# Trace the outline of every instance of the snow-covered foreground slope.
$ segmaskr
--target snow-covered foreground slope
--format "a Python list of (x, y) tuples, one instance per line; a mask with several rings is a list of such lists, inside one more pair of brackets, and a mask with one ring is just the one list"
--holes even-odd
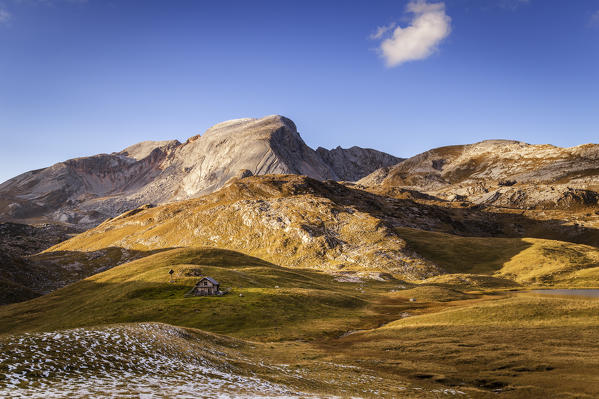
[(297, 397), (301, 395), (285, 386), (267, 381), (251, 372), (253, 367), (263, 367), (240, 355), (233, 358), (231, 354), (220, 351), (217, 345), (205, 340), (193, 339), (186, 330), (158, 323), (142, 323), (133, 325), (123, 325), (86, 329), (76, 329), (45, 333), (35, 333), (11, 336), (0, 339), (0, 397), (27, 397), (44, 398), (67, 397), (206, 397), (210, 398), (245, 397)]
[[(227, 398), (319, 398), (358, 397), (362, 398), (395, 397), (414, 398), (465, 397), (465, 392), (451, 388), (408, 383), (403, 377), (353, 365), (322, 359), (293, 365), (289, 361), (301, 361), (297, 356), (289, 354), (299, 342), (285, 344), (285, 354), (268, 351), (275, 343), (259, 343), (158, 323), (132, 323), (46, 332), (29, 333), (0, 336), (0, 398)], [(313, 358), (315, 351), (308, 349)]]

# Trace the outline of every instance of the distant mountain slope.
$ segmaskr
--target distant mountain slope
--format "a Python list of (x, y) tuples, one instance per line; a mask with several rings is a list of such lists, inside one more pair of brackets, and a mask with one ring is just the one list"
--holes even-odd
[(468, 200), (475, 203), (520, 208), (569, 208), (573, 206), (598, 206), (599, 194), (595, 191), (599, 186), (599, 145), (590, 144), (569, 148), (562, 148), (550, 145), (532, 145), (517, 141), (499, 140), (488, 140), (476, 144), (442, 147), (428, 151), (408, 159), (390, 168), (383, 168), (362, 179), (358, 183), (384, 192), (396, 187), (403, 187), (421, 191), (449, 200)]
[(103, 220), (145, 203), (160, 203), (196, 197), (217, 190), (233, 177), (277, 173), (306, 175), (316, 179), (354, 180), (366, 175), (376, 168), (396, 163), (400, 159), (373, 150), (353, 148), (345, 150), (339, 148), (329, 152), (323, 149), (317, 152), (306, 145), (298, 133), (295, 124), (285, 117), (274, 115), (259, 119), (239, 119), (216, 124), (202, 135), (195, 136), (183, 143), (177, 141), (143, 142), (129, 147), (121, 152), (68, 160), (43, 169), (28, 172), (0, 184), (0, 220), (33, 222), (38, 221), (55, 221), (92, 227)]
[(319, 146), (316, 151), (321, 158), (332, 168), (335, 173), (341, 180), (350, 181), (356, 181), (363, 177), (365, 172), (369, 174), (382, 167), (392, 166), (404, 160), (396, 157), (389, 154), (371, 149), (367, 149), (354, 146), (348, 149), (344, 149), (340, 147), (331, 150), (327, 150)]

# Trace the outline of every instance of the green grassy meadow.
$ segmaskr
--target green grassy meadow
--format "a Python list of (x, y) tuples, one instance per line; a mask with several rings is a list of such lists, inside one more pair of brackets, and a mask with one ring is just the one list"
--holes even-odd
[[(549, 240), (527, 239), (471, 238), (401, 228), (400, 234), (418, 253), (443, 267), (449, 273), (420, 281), (357, 279), (353, 282), (338, 281), (338, 277), (318, 270), (285, 268), (238, 252), (207, 247), (168, 249), (119, 265), (33, 300), (0, 307), (0, 344), (9, 337), (83, 327), (92, 329), (107, 325), (134, 326), (141, 322), (154, 322), (186, 328), (195, 339), (207, 339), (203, 334), (235, 344), (226, 348), (229, 361), (242, 365), (249, 358), (274, 367), (268, 370), (252, 365), (250, 371), (303, 392), (364, 397), (443, 397), (447, 396), (524, 398), (537, 397), (593, 398), (599, 396), (599, 304), (598, 298), (558, 297), (522, 292), (535, 287), (596, 287), (595, 262), (597, 250), (589, 246)], [(218, 297), (186, 297), (201, 274), (216, 278), (228, 293)], [(174, 270), (172, 282), (168, 271)]]

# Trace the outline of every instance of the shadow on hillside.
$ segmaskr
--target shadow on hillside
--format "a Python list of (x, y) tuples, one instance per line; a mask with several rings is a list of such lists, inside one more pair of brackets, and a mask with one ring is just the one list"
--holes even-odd
[(398, 234), (403, 239), (419, 254), (442, 268), (448, 273), (486, 274), (491, 275), (502, 268), (508, 262), (523, 251), (529, 248), (533, 245), (519, 238), (491, 239), (487, 237), (466, 237), (416, 229), (398, 228)]
[(524, 237), (548, 239), (565, 241), (599, 247), (599, 229), (575, 224), (567, 224), (567, 221), (558, 219), (539, 220), (526, 216), (525, 212), (517, 213), (504, 213), (491, 210), (472, 208), (468, 209), (452, 209), (448, 211), (451, 222), (450, 226), (453, 234), (466, 236), (470, 235), (486, 237), (490, 236), (519, 238)]
[(57, 251), (41, 253), (35, 255), (20, 257), (0, 257), (0, 288), (4, 289), (6, 295), (0, 294), (0, 304), (15, 303), (48, 293), (65, 286), (93, 275), (110, 269), (116, 266), (171, 249), (169, 248), (147, 251), (131, 250), (118, 247), (111, 247), (89, 252), (79, 251)]
[(460, 208), (448, 207), (414, 199), (400, 199), (376, 194), (330, 181), (320, 183), (315, 181), (308, 185), (314, 194), (322, 196), (342, 206), (352, 206), (361, 211), (372, 215), (383, 220), (393, 227), (409, 227), (425, 230), (444, 232), (464, 236), (495, 237), (509, 237), (516, 238), (525, 237), (551, 239), (574, 242), (599, 247), (599, 229), (573, 224), (566, 224), (565, 220), (554, 219), (546, 220), (538, 220), (527, 216), (523, 210), (510, 210), (515, 213), (501, 212), (479, 207), (468, 207)]
[[(106, 277), (81, 280), (43, 296), (28, 301), (0, 307), (0, 334), (37, 330), (53, 330), (115, 323), (152, 321), (205, 329), (215, 332), (229, 333), (238, 331), (266, 329), (271, 332), (305, 320), (327, 320), (331, 317), (344, 320), (351, 311), (363, 307), (366, 302), (358, 297), (355, 285), (333, 282), (332, 277), (314, 270), (291, 270), (233, 251), (210, 248), (183, 248), (165, 255), (157, 254), (153, 258), (108, 271)], [(201, 278), (197, 275), (184, 273), (199, 268), (202, 275), (212, 277), (221, 283), (221, 289), (229, 292), (222, 296), (188, 296), (189, 291)], [(172, 268), (175, 272), (172, 278), (168, 273)], [(376, 282), (381, 286), (388, 283)]]

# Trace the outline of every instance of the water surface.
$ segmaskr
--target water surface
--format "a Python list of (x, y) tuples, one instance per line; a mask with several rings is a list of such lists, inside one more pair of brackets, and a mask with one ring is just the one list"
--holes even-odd
[(543, 294), (556, 295), (576, 296), (591, 297), (599, 297), (599, 289), (540, 289), (538, 290), (532, 290), (531, 292)]

